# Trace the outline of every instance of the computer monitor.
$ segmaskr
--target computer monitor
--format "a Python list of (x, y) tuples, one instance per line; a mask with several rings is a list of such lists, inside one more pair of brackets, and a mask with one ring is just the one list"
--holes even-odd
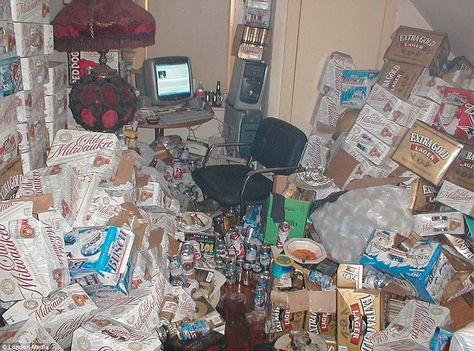
[(145, 95), (151, 99), (152, 106), (164, 106), (183, 102), (193, 97), (193, 81), (191, 63), (188, 57), (182, 56), (168, 56), (166, 57), (156, 57), (145, 60), (143, 66), (143, 75), (145, 87)]

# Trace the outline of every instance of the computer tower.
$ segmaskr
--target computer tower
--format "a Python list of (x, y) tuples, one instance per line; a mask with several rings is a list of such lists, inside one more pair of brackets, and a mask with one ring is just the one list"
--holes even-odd
[(234, 62), (234, 66), (233, 71), (229, 95), (227, 101), (237, 110), (260, 110), (262, 106), (263, 94), (267, 76), (267, 64), (259, 61), (252, 61), (236, 58)]
[[(262, 119), (261, 111), (257, 110), (238, 110), (228, 103), (227, 103), (225, 107), (223, 134), (226, 142), (239, 142), (252, 143), (259, 125)], [(236, 148), (235, 151), (239, 152), (241, 156), (248, 156), (251, 148), (247, 146), (245, 147)]]

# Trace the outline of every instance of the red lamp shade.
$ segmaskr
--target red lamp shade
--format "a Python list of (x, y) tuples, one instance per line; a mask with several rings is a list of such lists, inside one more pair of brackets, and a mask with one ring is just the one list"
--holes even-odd
[(70, 4), (66, 5), (56, 16), (51, 23), (54, 27), (54, 35), (55, 51), (93, 51), (141, 47), (154, 45), (156, 25), (153, 16), (147, 11), (130, 0), (73, 0)]
[(106, 65), (106, 54), (109, 49), (121, 49), (141, 47), (154, 44), (156, 27), (154, 18), (150, 13), (130, 0), (74, 0), (58, 13), (52, 22), (54, 33), (55, 49), (59, 51), (97, 51), (101, 54), (100, 65), (89, 74), (75, 83), (71, 90), (69, 106), (76, 121), (87, 130), (113, 132), (132, 120), (136, 111), (137, 100), (132, 86)]

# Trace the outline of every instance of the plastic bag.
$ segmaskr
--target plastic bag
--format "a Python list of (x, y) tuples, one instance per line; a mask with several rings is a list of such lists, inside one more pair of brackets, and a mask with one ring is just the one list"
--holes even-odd
[(413, 219), (409, 207), (412, 200), (406, 189), (394, 186), (378, 186), (349, 191), (338, 198), (335, 202), (327, 204), (316, 210), (310, 215), (314, 228), (318, 232), (328, 254), (337, 262), (358, 264), (371, 232), (376, 228), (399, 232), (401, 234), (407, 235), (411, 232), (413, 225)]

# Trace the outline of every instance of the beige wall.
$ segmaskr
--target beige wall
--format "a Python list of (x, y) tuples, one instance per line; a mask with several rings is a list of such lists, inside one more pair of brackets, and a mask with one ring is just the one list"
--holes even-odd
[(268, 110), (302, 129), (308, 134), (311, 130), (310, 120), (318, 94), (317, 86), (326, 58), (334, 51), (340, 51), (352, 56), (357, 68), (378, 69), (382, 66), (384, 52), (390, 42), (390, 35), (401, 24), (430, 29), (428, 24), (408, 0), (359, 0), (355, 2), (351, 0), (284, 0), (287, 4), (286, 22), (282, 24), (286, 27), (284, 37), (275, 38), (278, 42), (273, 41), (274, 49), (283, 51), (282, 69), (279, 71), (272, 68), (271, 84), (280, 84), (279, 95), (270, 93)]

